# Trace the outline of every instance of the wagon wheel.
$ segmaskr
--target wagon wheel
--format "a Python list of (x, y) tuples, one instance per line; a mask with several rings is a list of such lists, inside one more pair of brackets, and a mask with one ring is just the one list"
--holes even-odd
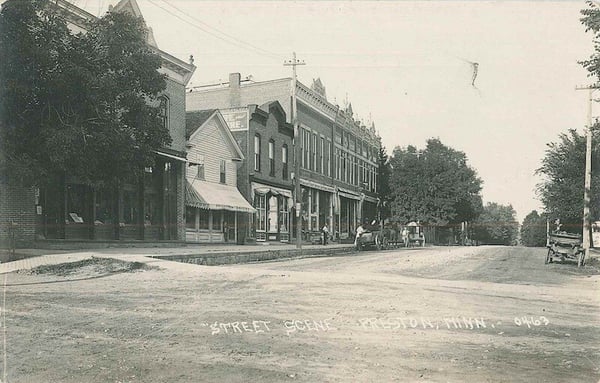
[(385, 237), (383, 237), (382, 244), (382, 246), (384, 250), (388, 249), (389, 243), (387, 238)]
[(545, 259), (545, 264), (552, 263), (552, 259), (553, 251), (551, 248), (549, 248)]

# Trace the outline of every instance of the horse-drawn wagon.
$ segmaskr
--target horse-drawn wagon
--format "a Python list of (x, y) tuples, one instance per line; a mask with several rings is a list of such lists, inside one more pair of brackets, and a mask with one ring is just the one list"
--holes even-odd
[(401, 225), (394, 223), (382, 227), (375, 223), (362, 225), (357, 231), (356, 246), (358, 250), (363, 250), (367, 248), (375, 248), (378, 250), (401, 247), (424, 246), (425, 242), (424, 234), (421, 226), (415, 222), (411, 222), (406, 225)]

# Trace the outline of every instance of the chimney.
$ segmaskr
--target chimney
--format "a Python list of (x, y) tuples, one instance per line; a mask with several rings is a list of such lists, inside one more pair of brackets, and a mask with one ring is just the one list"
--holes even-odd
[(240, 73), (230, 73), (229, 76), (230, 103), (230, 107), (241, 107), (241, 92), (240, 87), (241, 81), (241, 77)]

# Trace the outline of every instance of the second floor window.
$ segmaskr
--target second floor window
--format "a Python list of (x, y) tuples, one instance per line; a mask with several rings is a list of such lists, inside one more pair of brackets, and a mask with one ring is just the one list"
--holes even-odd
[(270, 140), (268, 144), (269, 165), (269, 175), (274, 177), (275, 173), (275, 169), (274, 150), (274, 141)]
[(320, 137), (320, 146), (318, 164), (318, 171), (324, 174), (325, 174), (324, 161), (325, 145), (325, 141), (324, 137)]
[(220, 163), (220, 183), (226, 183), (226, 162), (225, 160), (221, 160)]
[(204, 155), (198, 155), (197, 160), (197, 178), (203, 180), (205, 179), (205, 172), (204, 159)]
[(317, 137), (316, 133), (312, 133), (311, 148), (311, 163), (310, 170), (318, 171), (317, 170)]
[(258, 172), (260, 172), (260, 152), (261, 148), (260, 139), (260, 135), (256, 134), (254, 138), (254, 170)]
[(284, 180), (288, 180), (288, 149), (287, 145), (283, 145), (282, 150), (282, 176)]

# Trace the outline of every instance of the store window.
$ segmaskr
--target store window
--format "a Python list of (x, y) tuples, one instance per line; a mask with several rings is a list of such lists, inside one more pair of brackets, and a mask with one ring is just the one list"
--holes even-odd
[(266, 207), (266, 195), (256, 194), (254, 200), (254, 207), (256, 210), (256, 231), (266, 231), (267, 214)]
[(67, 202), (66, 206), (67, 214), (67, 223), (87, 223), (88, 218), (86, 212), (86, 194), (87, 188), (85, 185), (75, 184), (67, 184)]
[(310, 226), (311, 230), (318, 230), (319, 228), (318, 218), (319, 200), (319, 191), (315, 189), (311, 189), (310, 192), (311, 197), (310, 200), (310, 218), (311, 222)]
[(278, 200), (277, 196), (271, 196), (268, 201), (268, 231), (272, 233), (277, 232), (278, 218)]
[(188, 206), (186, 208), (186, 228), (189, 229), (196, 229), (196, 216), (197, 208)]
[(210, 211), (208, 210), (202, 209), (198, 209), (199, 213), (199, 229), (202, 230), (207, 230), (209, 229), (209, 225)]
[(129, 189), (125, 189), (123, 192), (123, 224), (136, 224), (138, 221), (138, 200), (138, 194), (135, 190)]
[(304, 231), (308, 230), (308, 218), (309, 212), (308, 214), (309, 202), (309, 189), (302, 187), (301, 189), (302, 217), (302, 230)]
[(108, 190), (104, 189), (100, 189), (96, 191), (95, 204), (95, 224), (114, 224), (114, 213), (113, 194)]
[(289, 216), (289, 211), (288, 198), (282, 196), (279, 207), (279, 231), (282, 232), (288, 232)]

